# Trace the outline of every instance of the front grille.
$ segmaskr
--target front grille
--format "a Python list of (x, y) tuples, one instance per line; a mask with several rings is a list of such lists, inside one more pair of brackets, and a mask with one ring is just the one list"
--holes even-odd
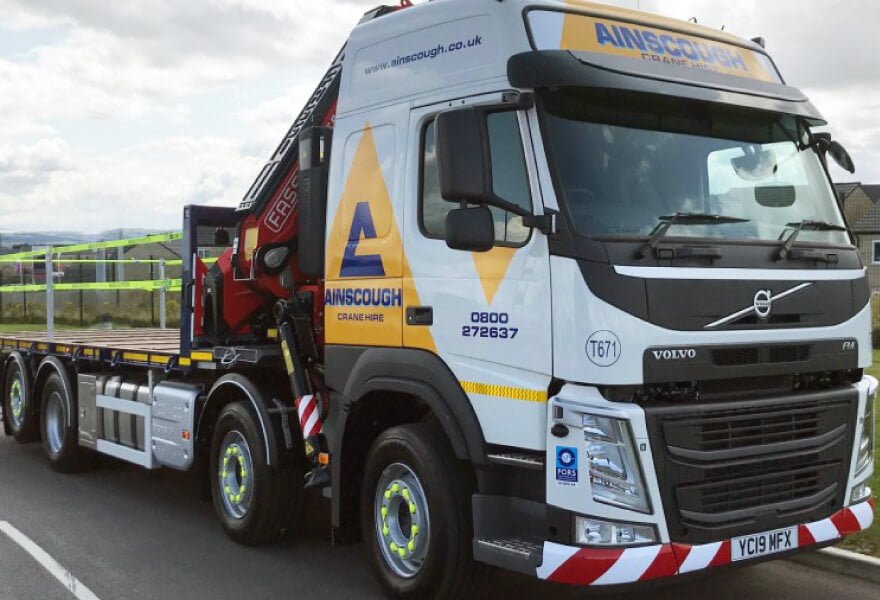
[(752, 347), (747, 348), (738, 348), (715, 350), (712, 353), (712, 359), (714, 364), (721, 366), (727, 366), (749, 364), (756, 364), (759, 360), (759, 352), (758, 348)]
[(810, 345), (792, 345), (790, 346), (748, 347), (735, 347), (712, 350), (712, 363), (718, 366), (731, 366), (757, 364), (773, 364), (809, 361), (810, 355)]
[(763, 407), (750, 410), (720, 410), (694, 418), (684, 418), (667, 421), (664, 425), (665, 438), (676, 440), (676, 447), (683, 443), (687, 447), (703, 452), (759, 446), (814, 438), (831, 425), (828, 421), (828, 412), (817, 410), (816, 404), (803, 404), (789, 407), (784, 411), (768, 411)]
[(842, 506), (858, 400), (857, 393), (852, 387), (831, 391), (813, 392), (782, 398), (695, 405), (646, 406), (655, 465), (671, 537), (675, 542), (700, 543), (822, 519)]
[[(836, 491), (839, 464), (833, 461), (824, 465), (800, 465), (787, 469), (769, 469), (760, 475), (733, 478), (681, 486), (676, 495), (681, 512), (688, 520), (696, 522), (702, 521), (710, 523), (749, 516), (742, 513), (768, 506), (795, 506), (803, 501), (814, 502), (829, 500)], [(766, 467), (772, 467), (771, 462)]]

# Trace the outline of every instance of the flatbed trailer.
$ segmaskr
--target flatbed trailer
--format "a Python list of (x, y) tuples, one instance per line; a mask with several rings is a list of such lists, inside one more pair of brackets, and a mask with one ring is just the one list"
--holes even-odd
[(57, 356), (62, 358), (87, 361), (108, 366), (123, 365), (138, 367), (152, 367), (170, 370), (189, 368), (193, 362), (213, 363), (213, 353), (209, 350), (199, 350), (181, 358), (180, 349), (180, 331), (175, 329), (140, 328), (138, 329), (106, 330), (87, 329), (83, 330), (69, 330), (54, 332), (51, 339), (46, 331), (6, 332), (0, 334), (0, 351), (20, 351), (39, 356)]

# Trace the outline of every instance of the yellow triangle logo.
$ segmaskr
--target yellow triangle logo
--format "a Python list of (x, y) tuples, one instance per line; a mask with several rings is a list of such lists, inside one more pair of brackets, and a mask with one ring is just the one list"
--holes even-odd
[(419, 348), (438, 353), (429, 327), (404, 325), (404, 307), (421, 305), (414, 279), (406, 258), (391, 198), (384, 178), (376, 141), (377, 136), (382, 141), (383, 127), (378, 127), (375, 131), (367, 124), (354, 153), (339, 203), (334, 216), (327, 243), (326, 276), (328, 287), (336, 289), (363, 286), (401, 287), (402, 306), (385, 309), (383, 323), (336, 320), (334, 307), (327, 308), (326, 329), (327, 339), (334, 343), (354, 343), (363, 345), (400, 346)]
[(368, 125), (364, 131), (355, 152), (328, 238), (327, 247), (327, 279), (370, 278), (400, 277), (402, 273), (402, 242), (395, 220), (391, 201), (382, 172), (372, 128)]
[(481, 283), (487, 304), (491, 305), (500, 285), (506, 274), (517, 248), (501, 247), (496, 246), (488, 252), (472, 253), (473, 258)]

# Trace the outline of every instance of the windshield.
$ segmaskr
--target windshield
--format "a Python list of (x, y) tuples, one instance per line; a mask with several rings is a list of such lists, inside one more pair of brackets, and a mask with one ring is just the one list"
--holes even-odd
[[(542, 93), (540, 104), (549, 159), (554, 169), (561, 201), (578, 233), (593, 237), (648, 237), (665, 217), (683, 213), (721, 215), (737, 222), (717, 223), (674, 223), (666, 237), (709, 238), (736, 241), (777, 241), (788, 236), (798, 223), (807, 220), (844, 225), (831, 187), (816, 151), (799, 142), (808, 134), (794, 117), (664, 97), (599, 90), (568, 90)], [(847, 233), (839, 231), (802, 231), (798, 243), (849, 244)]]

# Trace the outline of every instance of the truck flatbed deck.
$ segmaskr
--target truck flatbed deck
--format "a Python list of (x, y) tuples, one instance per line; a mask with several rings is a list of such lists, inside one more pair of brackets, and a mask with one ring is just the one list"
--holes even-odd
[(143, 328), (119, 330), (68, 330), (55, 332), (50, 340), (46, 331), (12, 332), (0, 334), (0, 351), (22, 351), (32, 353), (73, 357), (116, 364), (126, 364), (167, 368), (188, 367), (195, 362), (213, 362), (212, 351), (196, 351), (187, 356), (180, 356), (180, 330)]

